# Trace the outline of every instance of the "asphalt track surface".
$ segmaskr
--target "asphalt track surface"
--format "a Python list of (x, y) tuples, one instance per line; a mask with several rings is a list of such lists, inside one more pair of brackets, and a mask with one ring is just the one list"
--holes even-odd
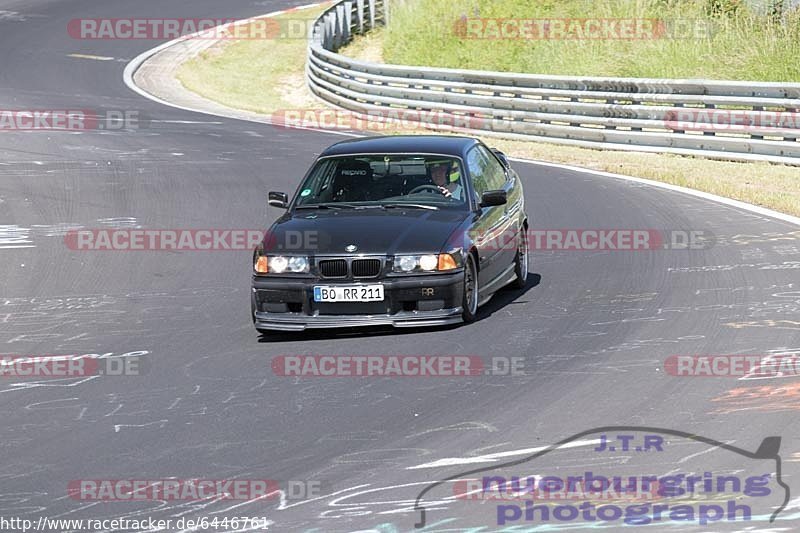
[[(0, 0), (0, 106), (9, 109), (135, 109), (154, 119), (147, 129), (119, 132), (3, 132), (0, 136), (0, 222), (3, 226), (0, 352), (15, 354), (66, 354), (147, 352), (147, 375), (56, 380), (0, 379), (3, 463), (0, 469), (0, 516), (77, 518), (242, 516), (267, 517), (273, 531), (411, 531), (419, 515), (411, 509), (417, 493), (428, 484), (492, 462), (486, 453), (519, 458), (524, 452), (603, 425), (652, 426), (694, 433), (754, 451), (766, 436), (782, 436), (783, 481), (798, 488), (800, 385), (795, 378), (746, 381), (724, 378), (679, 378), (665, 375), (662, 362), (671, 354), (764, 354), (800, 349), (800, 232), (790, 224), (674, 192), (568, 170), (515, 163), (525, 185), (528, 211), (536, 228), (638, 228), (703, 230), (717, 235), (717, 244), (708, 250), (628, 252), (535, 251), (527, 290), (499, 292), (481, 311), (478, 322), (468, 326), (427, 330), (368, 330), (277, 335), (260, 340), (249, 319), (250, 252), (78, 252), (65, 247), (64, 227), (263, 228), (278, 214), (265, 206), (267, 190), (292, 190), (317, 152), (342, 137), (184, 112), (143, 99), (122, 84), (122, 71), (128, 60), (159, 43), (151, 41), (77, 41), (66, 35), (67, 20), (79, 17), (246, 17), (296, 5), (288, 2), (71, 0), (10, 2)], [(270, 360), (280, 354), (461, 354), (525, 358), (526, 375), (447, 378), (286, 378), (272, 374)], [(305, 500), (234, 502), (79, 502), (66, 496), (70, 480), (166, 478), (320, 480), (324, 488), (319, 497)], [(457, 512), (443, 503), (428, 511), (427, 531), (498, 531), (492, 504)], [(800, 516), (793, 500), (774, 523), (739, 524), (738, 530), (796, 531)], [(718, 454), (693, 470), (741, 471), (746, 460), (733, 454)], [(707, 527), (670, 522), (646, 530), (697, 531), (737, 529), (723, 523)], [(599, 528), (615, 531), (619, 524), (569, 522), (548, 530)], [(75, 53), (115, 58), (105, 61), (68, 57)], [(446, 458), (462, 458), (447, 465), (416, 468)], [(539, 462), (537, 472), (558, 465)], [(690, 455), (707, 458), (712, 449)]]

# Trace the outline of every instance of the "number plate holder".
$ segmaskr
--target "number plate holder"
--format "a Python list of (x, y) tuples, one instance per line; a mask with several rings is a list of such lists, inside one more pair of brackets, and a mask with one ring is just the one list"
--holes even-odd
[(324, 286), (314, 286), (314, 301), (320, 303), (347, 302), (365, 302), (384, 301), (384, 286), (380, 284), (372, 285), (346, 285)]

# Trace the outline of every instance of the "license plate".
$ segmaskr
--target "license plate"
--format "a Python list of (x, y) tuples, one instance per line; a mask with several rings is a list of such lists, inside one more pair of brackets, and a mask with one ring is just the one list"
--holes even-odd
[(383, 285), (378, 284), (376, 285), (342, 286), (314, 286), (314, 302), (359, 302), (384, 301), (384, 289)]

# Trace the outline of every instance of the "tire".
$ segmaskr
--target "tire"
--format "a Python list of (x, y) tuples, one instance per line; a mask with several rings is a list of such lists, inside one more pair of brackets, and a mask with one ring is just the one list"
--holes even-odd
[(512, 288), (520, 290), (525, 288), (527, 282), (529, 262), (529, 250), (527, 232), (523, 226), (521, 234), (522, 234), (514, 262), (515, 268), (516, 279), (508, 285)]
[(470, 323), (475, 321), (477, 313), (477, 306), (479, 297), (478, 290), (479, 289), (477, 268), (476, 267), (473, 254), (468, 254), (466, 260), (464, 272), (464, 281), (462, 303), (462, 319), (464, 323)]

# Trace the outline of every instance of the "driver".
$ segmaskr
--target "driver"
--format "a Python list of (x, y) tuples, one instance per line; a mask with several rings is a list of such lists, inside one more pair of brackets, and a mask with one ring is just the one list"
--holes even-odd
[(463, 200), (463, 190), (460, 181), (460, 174), (458, 162), (448, 163), (450, 162), (436, 162), (430, 165), (430, 173), (432, 182), (440, 191), (445, 197), (459, 200)]

